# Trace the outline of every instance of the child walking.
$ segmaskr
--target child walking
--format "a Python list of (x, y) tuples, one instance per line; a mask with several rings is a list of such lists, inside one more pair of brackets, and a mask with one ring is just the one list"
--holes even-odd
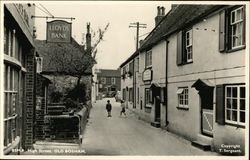
[(122, 112), (125, 116), (126, 117), (127, 117), (125, 111), (125, 105), (123, 100), (121, 100), (121, 105), (122, 109), (120, 113), (120, 116), (122, 116)]

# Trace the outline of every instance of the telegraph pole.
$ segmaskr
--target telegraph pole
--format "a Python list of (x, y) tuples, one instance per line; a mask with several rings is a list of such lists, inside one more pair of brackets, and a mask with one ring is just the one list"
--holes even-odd
[(138, 23), (140, 22), (136, 22), (134, 23), (130, 23), (129, 28), (136, 28), (137, 32), (136, 33), (136, 49), (137, 51), (139, 47), (138, 43), (139, 45), (139, 28), (146, 28), (147, 27), (146, 24)]
[[(129, 28), (136, 28), (136, 51), (138, 50), (139, 46), (139, 28), (145, 28), (147, 27), (146, 24), (142, 24), (138, 22), (134, 23), (130, 23)], [(136, 108), (136, 97), (137, 97), (136, 93), (138, 94), (136, 90), (137, 90), (136, 85), (136, 80), (135, 65), (135, 60), (133, 60), (133, 73), (134, 71), (133, 76), (133, 94), (134, 92), (133, 97), (134, 97), (133, 100), (133, 108)]]

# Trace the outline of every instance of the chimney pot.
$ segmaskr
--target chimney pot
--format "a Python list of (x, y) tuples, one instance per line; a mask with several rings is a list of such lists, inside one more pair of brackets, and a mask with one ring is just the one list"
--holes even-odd
[(165, 7), (162, 6), (161, 8), (162, 12), (162, 16), (166, 15), (165, 14)]
[(160, 10), (160, 6), (158, 6), (157, 9), (157, 16), (161, 15)]

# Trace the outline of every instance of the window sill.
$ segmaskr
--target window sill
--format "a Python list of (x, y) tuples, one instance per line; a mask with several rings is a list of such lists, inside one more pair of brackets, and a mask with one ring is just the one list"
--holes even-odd
[(182, 66), (186, 65), (191, 64), (194, 62), (192, 61), (188, 62), (187, 62), (180, 64), (176, 65), (178, 66)]
[(177, 106), (176, 108), (179, 110), (189, 110), (189, 108), (187, 107), (183, 107)]
[(228, 122), (225, 122), (225, 125), (232, 126), (237, 128), (241, 128), (245, 129), (245, 126), (240, 124), (236, 124)]
[(236, 48), (227, 50), (226, 53), (230, 53), (234, 52), (245, 49), (246, 47), (247, 46), (243, 46)]
[(147, 67), (146, 65), (145, 70), (147, 69), (151, 69), (152, 67), (152, 65), (148, 66)]
[(148, 104), (147, 105), (146, 103), (145, 108), (152, 108), (152, 105)]

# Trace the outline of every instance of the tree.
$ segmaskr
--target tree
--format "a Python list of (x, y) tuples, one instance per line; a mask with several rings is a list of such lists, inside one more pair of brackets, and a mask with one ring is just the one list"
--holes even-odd
[[(88, 44), (87, 39), (85, 45), (79, 45), (72, 37), (72, 42), (71, 44), (61, 43), (48, 43), (49, 47), (48, 48), (50, 49), (47, 51), (51, 53), (47, 54), (48, 58), (48, 65), (52, 67), (55, 73), (61, 74), (68, 75), (75, 77), (77, 77), (77, 87), (80, 83), (81, 79), (84, 75), (88, 75), (92, 74), (92, 68), (96, 61), (97, 48), (98, 46), (103, 40), (104, 35), (108, 29), (109, 25), (109, 22), (103, 29), (99, 28), (97, 32), (91, 32), (94, 34), (86, 33), (92, 35), (91, 39), (95, 40), (94, 41), (93, 46), (88, 50)], [(84, 46), (87, 46), (87, 47), (86, 50)], [(89, 27), (89, 23), (87, 26)], [(88, 31), (89, 33), (89, 29), (88, 27)]]

